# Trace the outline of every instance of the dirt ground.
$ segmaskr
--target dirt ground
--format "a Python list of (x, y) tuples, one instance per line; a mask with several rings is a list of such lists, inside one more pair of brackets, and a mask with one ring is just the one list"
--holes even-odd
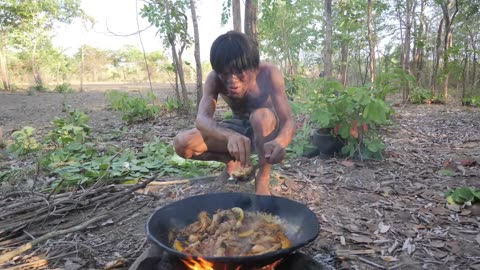
[[(480, 188), (480, 109), (440, 105), (404, 106), (396, 105), (395, 123), (382, 131), (388, 147), (383, 161), (307, 158), (293, 158), (274, 168), (272, 175), (272, 190), (274, 194), (302, 202), (317, 214), (321, 227), (319, 238), (301, 250), (311, 256), (325, 255), (334, 261), (337, 269), (480, 269), (480, 210), (477, 205), (456, 208), (447, 205), (443, 193), (452, 188), (463, 186)], [(51, 238), (12, 260), (12, 266), (48, 258), (46, 269), (114, 269), (126, 269), (148, 245), (144, 232), (145, 222), (155, 209), (188, 196), (216, 191), (253, 191), (253, 183), (227, 184), (207, 178), (168, 185), (150, 185), (138, 191), (135, 196), (115, 211), (123, 213), (116, 218), (89, 225), (86, 229)], [(0, 125), (6, 138), (12, 131), (29, 124), (41, 132), (48, 128), (53, 117), (62, 115), (63, 103), (84, 110), (90, 115), (90, 122), (95, 133), (100, 134), (123, 126), (118, 114), (108, 109), (103, 90), (112, 88), (133, 91), (136, 87), (93, 85), (86, 92), (73, 94), (39, 93), (29, 96), (24, 93), (0, 93)], [(156, 136), (170, 142), (177, 131), (193, 126), (192, 119), (184, 116), (167, 116), (146, 124), (138, 124), (134, 128), (142, 131), (128, 140), (140, 144)], [(168, 95), (168, 86), (157, 86), (156, 91), (164, 96)], [(1, 188), (15, 190), (16, 186), (12, 184)], [(451, 170), (453, 174), (442, 174), (443, 169)], [(75, 215), (89, 215), (82, 212)], [(6, 196), (0, 201), (7, 202)]]

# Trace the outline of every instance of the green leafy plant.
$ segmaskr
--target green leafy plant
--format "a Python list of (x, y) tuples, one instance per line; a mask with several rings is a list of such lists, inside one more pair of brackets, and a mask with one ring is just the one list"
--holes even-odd
[(377, 77), (375, 81), (375, 87), (382, 90), (381, 96), (376, 96), (381, 99), (385, 99), (385, 95), (389, 93), (393, 93), (398, 92), (406, 88), (409, 84), (414, 86), (415, 81), (415, 77), (407, 73), (404, 69), (400, 68), (394, 68), (390, 71), (386, 72), (381, 72)]
[(42, 147), (40, 143), (38, 143), (34, 136), (35, 134), (35, 129), (29, 126), (25, 126), (21, 130), (13, 132), (12, 136), (15, 142), (8, 146), (7, 150), (11, 153), (18, 155), (24, 155), (41, 149)]
[(48, 134), (46, 138), (48, 142), (52, 142), (58, 146), (62, 147), (69, 144), (73, 142), (78, 142), (82, 143), (86, 141), (86, 139), (89, 134), (91, 129), (88, 125), (89, 120), (89, 116), (84, 112), (76, 110), (72, 110), (68, 107), (69, 110), (67, 116), (63, 118), (55, 118), (52, 123), (53, 123), (54, 127)]
[(122, 120), (130, 124), (130, 123), (144, 121), (153, 119), (157, 116), (161, 109), (158, 105), (154, 104), (156, 100), (156, 97), (153, 93), (149, 92), (146, 97), (139, 97), (131, 96), (127, 93), (122, 92), (114, 90), (106, 93), (106, 95), (110, 103), (111, 109), (119, 111), (122, 113)]
[(28, 90), (30, 92), (45, 92), (49, 90), (48, 88), (41, 84), (36, 84), (36, 85), (29, 87)]
[(343, 155), (353, 156), (356, 155), (361, 158), (372, 158), (379, 159), (383, 156), (381, 154), (385, 147), (377, 132), (378, 127), (388, 124), (390, 117), (393, 112), (389, 104), (384, 101), (385, 93), (391, 89), (378, 89), (376, 88), (371, 90), (366, 87), (350, 87), (344, 90), (336, 81), (325, 84), (323, 88), (313, 90), (307, 106), (310, 120), (316, 128), (325, 129), (330, 129), (333, 136), (338, 136), (344, 143), (342, 150)]
[(71, 86), (69, 83), (63, 83), (59, 85), (57, 85), (54, 89), (54, 91), (61, 93), (74, 93), (75, 91)]
[(180, 101), (174, 98), (167, 98), (166, 101), (163, 102), (162, 107), (164, 109), (168, 112), (178, 111), (178, 110), (182, 108), (182, 105)]
[(464, 97), (462, 101), (462, 104), (466, 106), (480, 107), (480, 96), (466, 96), (468, 97)]
[(474, 203), (480, 201), (480, 190), (478, 189), (471, 188), (467, 187), (458, 187), (458, 188), (451, 190), (448, 191), (444, 194), (447, 198), (447, 202), (451, 204), (458, 204), (460, 205), (468, 202), (469, 203)]
[(432, 102), (433, 97), (432, 92), (426, 89), (416, 88), (411, 92), (410, 98), (410, 102), (413, 104), (428, 104)]
[(296, 131), (295, 135), (287, 149), (288, 152), (293, 154), (296, 156), (300, 156), (305, 153), (314, 149), (310, 142), (310, 137), (312, 132), (312, 128), (311, 127), (308, 123), (304, 123), (301, 128)]
[(59, 179), (52, 184), (52, 189), (58, 190), (77, 185), (87, 186), (101, 178), (108, 182), (135, 182), (142, 177), (146, 177), (157, 171), (160, 176), (179, 174), (185, 177), (204, 175), (212, 171), (218, 170), (224, 165), (218, 162), (213, 162), (186, 160), (176, 155), (172, 146), (156, 139), (154, 141), (144, 144), (143, 149), (138, 152), (131, 149), (126, 149), (120, 152), (115, 148), (110, 148), (103, 152), (97, 151), (94, 144), (90, 143), (83, 144), (76, 142), (71, 143), (65, 147), (56, 149), (44, 157), (41, 161), (42, 167), (54, 174), (59, 176)]

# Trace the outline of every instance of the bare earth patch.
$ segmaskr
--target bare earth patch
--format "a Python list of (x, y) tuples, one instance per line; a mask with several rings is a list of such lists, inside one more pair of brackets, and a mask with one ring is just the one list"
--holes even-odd
[[(436, 105), (408, 106), (396, 108), (395, 124), (382, 131), (387, 143), (387, 150), (383, 161), (304, 158), (291, 159), (276, 167), (272, 175), (272, 190), (275, 195), (291, 198), (304, 203), (317, 214), (321, 229), (319, 237), (302, 251), (311, 255), (323, 253), (335, 254), (339, 269), (480, 269), (480, 214), (477, 207), (454, 208), (447, 205), (443, 193), (452, 188), (463, 186), (480, 188), (480, 110), (476, 109)], [(87, 225), (81, 229), (50, 238), (9, 261), (9, 266), (28, 263), (37, 264), (37, 269), (99, 269), (110, 268), (126, 269), (147, 246), (144, 230), (145, 222), (156, 208), (192, 195), (222, 191), (253, 192), (253, 183), (220, 183), (213, 177), (187, 179), (159, 177), (145, 187), (128, 185), (99, 186), (88, 191), (78, 190), (72, 197), (77, 204), (52, 197), (30, 193), (19, 193), (20, 184), (2, 185), (0, 204), (3, 210), (0, 216), (0, 231), (11, 225), (10, 234), (0, 238), (2, 249), (17, 247), (50, 232), (68, 229), (70, 224), (84, 223), (104, 214), (105, 218)], [(118, 113), (107, 110), (103, 91), (88, 91), (84, 93), (69, 94), (39, 93), (33, 96), (17, 93), (12, 94), (0, 93), (0, 124), (6, 137), (13, 131), (29, 124), (42, 132), (48, 128), (53, 117), (62, 115), (62, 102), (85, 111), (91, 116), (90, 123), (97, 135), (123, 126)], [(164, 116), (152, 122), (134, 125), (122, 142), (141, 145), (156, 136), (170, 142), (177, 131), (194, 126), (191, 117), (175, 116)], [(42, 217), (53, 211), (53, 205), (66, 212), (46, 221)], [(39, 217), (32, 225), (21, 222)], [(439, 171), (449, 169), (453, 175), (444, 175)], [(8, 160), (0, 163), (5, 166), (16, 161)], [(22, 212), (27, 203), (32, 210)], [(74, 206), (74, 211), (67, 211)]]

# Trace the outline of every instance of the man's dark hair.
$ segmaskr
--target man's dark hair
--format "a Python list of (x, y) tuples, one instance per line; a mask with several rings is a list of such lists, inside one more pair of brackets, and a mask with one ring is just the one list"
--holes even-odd
[(212, 44), (210, 54), (210, 62), (214, 71), (220, 73), (230, 66), (237, 71), (241, 71), (258, 68), (260, 60), (259, 59), (259, 53), (255, 42), (242, 33), (237, 31), (230, 31), (219, 36)]

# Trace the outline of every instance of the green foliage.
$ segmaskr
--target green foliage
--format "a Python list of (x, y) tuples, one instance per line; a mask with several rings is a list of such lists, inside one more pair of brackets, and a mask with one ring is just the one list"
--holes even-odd
[(344, 90), (338, 82), (321, 79), (317, 79), (309, 88), (311, 89), (307, 103), (307, 114), (311, 123), (317, 128), (322, 128), (331, 129), (334, 136), (338, 136), (344, 141), (345, 145), (342, 149), (342, 153), (349, 156), (357, 155), (362, 158), (373, 158), (377, 159), (381, 158), (381, 154), (385, 147), (377, 132), (378, 127), (389, 124), (389, 120), (393, 111), (389, 105), (383, 99), (389, 89), (376, 89), (370, 90), (366, 87), (350, 87)]
[(311, 132), (312, 134), (312, 129), (308, 123), (304, 123), (301, 128), (296, 131), (295, 135), (287, 149), (287, 153), (291, 153), (295, 156), (300, 156), (305, 153), (309, 151), (314, 149), (310, 142)]
[(175, 98), (167, 98), (165, 102), (163, 102), (162, 107), (164, 109), (168, 112), (171, 112), (180, 110), (182, 107), (182, 105), (180, 101)]
[(424, 104), (431, 103), (433, 98), (432, 92), (426, 89), (416, 88), (411, 92), (410, 98), (410, 102), (414, 104)]
[(27, 91), (28, 91), (29, 95), (31, 94), (29, 93), (40, 92), (45, 92), (49, 90), (48, 88), (43, 85), (39, 84), (36, 84), (36, 85), (29, 87)]
[(463, 98), (462, 103), (463, 105), (467, 106), (480, 107), (480, 96), (471, 96)]
[(159, 113), (161, 108), (157, 105), (154, 104), (156, 100), (156, 96), (152, 93), (148, 92), (146, 97), (139, 97), (131, 96), (127, 93), (114, 90), (105, 93), (110, 103), (111, 109), (122, 112), (122, 120), (130, 124), (130, 123), (150, 120), (155, 118)]
[(222, 4), (221, 23), (221, 25), (224, 26), (227, 24), (231, 14), (232, 0), (224, 0), (224, 2)]
[(289, 69), (299, 65), (300, 56), (300, 52), (305, 51), (315, 51), (320, 38), (322, 36), (320, 28), (317, 26), (322, 24), (323, 16), (321, 9), (321, 5), (316, 1), (304, 0), (291, 1), (281, 0), (268, 0), (260, 2), (260, 11), (262, 15), (259, 17), (258, 28), (258, 32), (260, 43), (260, 50), (265, 54), (281, 62), (293, 65)]
[(146, 1), (140, 12), (141, 17), (146, 18), (150, 24), (154, 26), (158, 29), (157, 33), (164, 42), (165, 46), (169, 47), (173, 41), (176, 44), (187, 43), (187, 44), (191, 43), (192, 39), (188, 32), (188, 19), (187, 15), (189, 10), (190, 4), (189, 0), (178, 0), (173, 3), (167, 4), (161, 1), (154, 1), (150, 0)]
[(18, 155), (24, 155), (41, 149), (43, 147), (37, 141), (34, 136), (35, 134), (35, 128), (28, 126), (24, 126), (21, 130), (13, 132), (12, 136), (14, 140), (14, 143), (8, 146), (7, 150), (11, 153)]
[(409, 85), (407, 84), (413, 85), (415, 81), (415, 77), (409, 74), (404, 70), (400, 68), (395, 68), (391, 71), (385, 72), (380, 73), (377, 77), (375, 83), (376, 88), (383, 89), (383, 96), (378, 96), (378, 98), (384, 99), (386, 94), (390, 93), (394, 93), (402, 91)]
[(480, 190), (478, 189), (466, 187), (459, 187), (455, 189), (447, 191), (444, 196), (447, 196), (447, 200), (450, 204), (454, 204), (475, 203), (479, 201), (480, 201)]
[(74, 93), (75, 91), (71, 86), (69, 83), (63, 83), (61, 84), (56, 86), (54, 90), (57, 92), (62, 93)]
[[(49, 132), (46, 138), (47, 142), (51, 142), (60, 147), (63, 147), (73, 142), (81, 143), (85, 142), (90, 132), (90, 127), (88, 126), (89, 116), (85, 113), (81, 111), (75, 110), (70, 110), (65, 118), (55, 118), (53, 121), (54, 128)], [(68, 106), (67, 109), (71, 109)]]
[(100, 178), (104, 179), (110, 182), (119, 180), (126, 181), (133, 180), (134, 182), (140, 178), (149, 176), (158, 171), (159, 176), (172, 175), (181, 175), (185, 177), (190, 177), (199, 176), (207, 174), (213, 170), (219, 170), (223, 165), (218, 162), (212, 162), (185, 160), (174, 154), (174, 148), (170, 145), (156, 139), (153, 142), (144, 144), (143, 149), (139, 152), (127, 149), (120, 152), (113, 148), (109, 149), (104, 153), (98, 152), (92, 143), (81, 144), (77, 142), (72, 143), (63, 148), (59, 148), (45, 156), (41, 162), (42, 167), (55, 174), (61, 178), (52, 184), (52, 188), (65, 188), (70, 186), (79, 185), (85, 186), (93, 183)]

